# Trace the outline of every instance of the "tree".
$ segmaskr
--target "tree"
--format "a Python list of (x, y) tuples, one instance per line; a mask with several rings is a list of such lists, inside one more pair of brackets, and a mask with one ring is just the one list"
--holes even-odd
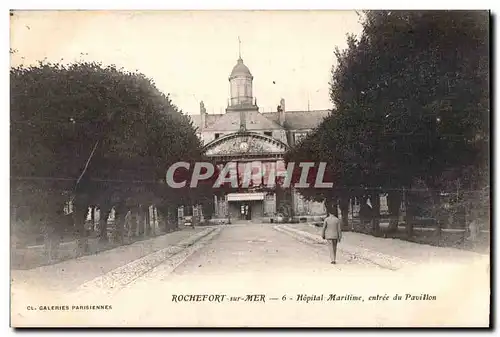
[[(339, 57), (344, 58), (334, 73), (332, 84), (332, 99), (341, 113), (338, 118), (345, 121), (346, 128), (357, 124), (354, 143), (363, 145), (358, 152), (369, 172), (365, 179), (370, 185), (391, 191), (411, 186), (414, 179), (422, 179), (432, 192), (435, 203), (439, 203), (439, 193), (447, 182), (446, 172), (452, 171), (465, 178), (463, 168), (473, 164), (479, 172), (485, 163), (478, 159), (485, 154), (486, 144), (478, 139), (487, 140), (488, 92), (488, 20), (485, 12), (460, 12), (442, 11), (410, 12), (368, 11), (364, 23), (363, 33), (358, 42), (351, 38), (348, 51)], [(398, 193), (389, 193), (391, 199), (397, 203)]]
[[(314, 160), (322, 158), (332, 164), (337, 172), (337, 188), (372, 199), (374, 217), (373, 230), (378, 231), (379, 193), (388, 193), (392, 228), (397, 228), (402, 191), (411, 189), (415, 181), (422, 180), (432, 194), (433, 205), (439, 205), (441, 192), (458, 180), (464, 188), (478, 189), (488, 184), (489, 105), (488, 70), (488, 12), (455, 11), (366, 11), (363, 18), (363, 29), (361, 37), (347, 36), (347, 50), (336, 50), (337, 64), (332, 70), (330, 96), (335, 109), (309, 138), (312, 144), (301, 143), (293, 154), (304, 150), (311, 152), (305, 155)], [(411, 231), (411, 218), (406, 227)]]
[[(105, 236), (105, 216), (114, 205), (117, 212), (117, 238), (123, 238), (123, 221), (128, 209), (136, 204), (149, 205), (168, 194), (177, 194), (161, 182), (169, 165), (179, 160), (194, 161), (201, 157), (201, 145), (189, 120), (172, 102), (170, 98), (159, 91), (151, 80), (141, 74), (128, 72), (113, 66), (105, 67), (98, 63), (78, 63), (67, 66), (48, 63), (41, 63), (36, 66), (11, 68), (11, 182), (12, 206), (27, 203), (29, 213), (53, 214), (62, 208), (61, 197), (57, 201), (51, 195), (72, 195), (75, 202), (76, 232), (80, 234), (83, 248), (86, 241), (83, 223), (87, 213), (87, 207), (92, 204), (98, 205), (101, 211), (101, 236)], [(45, 200), (55, 201), (49, 206)]]
[[(290, 149), (285, 155), (285, 163), (295, 162), (297, 166), (299, 162), (314, 162), (316, 169), (320, 163), (326, 163), (326, 168), (324, 173), (323, 182), (333, 182), (333, 189), (319, 188), (314, 187), (317, 172), (310, 173), (308, 182), (310, 187), (298, 189), (299, 193), (307, 200), (320, 201), (325, 201), (327, 210), (336, 214), (339, 204), (343, 215), (342, 219), (344, 228), (348, 228), (348, 222), (347, 218), (349, 193), (345, 179), (345, 163), (337, 156), (336, 147), (336, 127), (335, 120), (329, 116), (319, 127), (309, 134), (299, 143)], [(298, 175), (293, 177), (292, 183), (297, 183), (300, 177)]]

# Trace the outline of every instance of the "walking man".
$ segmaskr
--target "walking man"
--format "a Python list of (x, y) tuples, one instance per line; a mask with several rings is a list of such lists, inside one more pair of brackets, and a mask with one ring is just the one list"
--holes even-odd
[(322, 238), (328, 240), (328, 245), (330, 252), (331, 263), (336, 265), (336, 259), (337, 243), (341, 241), (342, 235), (341, 226), (341, 222), (336, 216), (329, 212), (327, 217), (324, 221), (322, 232)]

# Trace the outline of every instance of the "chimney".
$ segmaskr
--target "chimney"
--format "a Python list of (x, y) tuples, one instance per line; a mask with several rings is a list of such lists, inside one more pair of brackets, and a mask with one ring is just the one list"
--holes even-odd
[(278, 106), (279, 120), (279, 124), (283, 126), (284, 126), (285, 120), (285, 100), (282, 98), (280, 101), (280, 105)]
[(204, 129), (207, 125), (206, 124), (206, 109), (202, 100), (200, 103), (200, 116), (201, 114), (200, 123), (200, 129)]

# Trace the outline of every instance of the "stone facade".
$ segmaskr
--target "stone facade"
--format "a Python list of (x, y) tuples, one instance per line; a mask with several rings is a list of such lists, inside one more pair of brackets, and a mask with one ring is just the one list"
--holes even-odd
[[(225, 113), (221, 114), (208, 114), (203, 102), (200, 103), (200, 113), (189, 115), (205, 148), (205, 154), (217, 164), (222, 164), (229, 161), (244, 162), (252, 161), (263, 166), (270, 165), (282, 165), (284, 153), (317, 126), (331, 112), (327, 110), (303, 111), (286, 111), (285, 99), (281, 99), (274, 113), (261, 113), (257, 104), (257, 100), (253, 95), (253, 75), (240, 57), (229, 75), (230, 95)], [(274, 217), (280, 210), (283, 198), (277, 195), (275, 191), (260, 192), (250, 189), (242, 193), (214, 196), (214, 217), (246, 220), (250, 220)], [(289, 190), (288, 202), (292, 208), (295, 215), (322, 215), (326, 212), (323, 203), (305, 201), (299, 194), (294, 191)]]

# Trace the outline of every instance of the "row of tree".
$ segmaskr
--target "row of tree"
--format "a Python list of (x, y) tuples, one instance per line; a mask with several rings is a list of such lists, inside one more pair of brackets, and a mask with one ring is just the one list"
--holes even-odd
[[(424, 189), (437, 219), (443, 193), (460, 189), (458, 200), (470, 203), (473, 199), (475, 208), (487, 212), (489, 205), (489, 20), (488, 12), (461, 11), (367, 11), (362, 13), (363, 30), (359, 37), (348, 36), (346, 50), (335, 50), (337, 65), (333, 68), (330, 86), (330, 95), (334, 108), (329, 116), (306, 138), (287, 154), (287, 161), (301, 161), (328, 162), (330, 177), (335, 183), (333, 190), (300, 190), (309, 199), (328, 200), (328, 207), (335, 209), (338, 201), (345, 222), (350, 198), (357, 197), (361, 200), (361, 208), (370, 198), (373, 209), (373, 232), (379, 230), (379, 194), (387, 194), (391, 230), (397, 229), (403, 191)], [(407, 207), (407, 231), (411, 234), (414, 207)], [(411, 203), (411, 192), (405, 199)]]
[(85, 252), (87, 245), (86, 231), (84, 226), (89, 207), (100, 209), (100, 239), (107, 240), (107, 216), (113, 207), (115, 211), (115, 239), (119, 242), (123, 241), (123, 228), (125, 216), (130, 210), (135, 214), (147, 215), (150, 205), (154, 205), (165, 220), (165, 227), (176, 226), (177, 205), (199, 203), (203, 194), (185, 190), (173, 190), (165, 184), (165, 174), (170, 164), (179, 161), (194, 162), (202, 157), (202, 148), (191, 122), (170, 99), (159, 91), (151, 80), (139, 73), (130, 72), (111, 66), (105, 67), (98, 63), (83, 62), (65, 66), (59, 64), (41, 63), (35, 66), (12, 68), (10, 73), (11, 93), (11, 210), (14, 222), (30, 223), (36, 233), (40, 224), (56, 241), (62, 232), (68, 230), (68, 222), (63, 210), (64, 204), (70, 200), (75, 207), (69, 223), (75, 229), (81, 248)]

